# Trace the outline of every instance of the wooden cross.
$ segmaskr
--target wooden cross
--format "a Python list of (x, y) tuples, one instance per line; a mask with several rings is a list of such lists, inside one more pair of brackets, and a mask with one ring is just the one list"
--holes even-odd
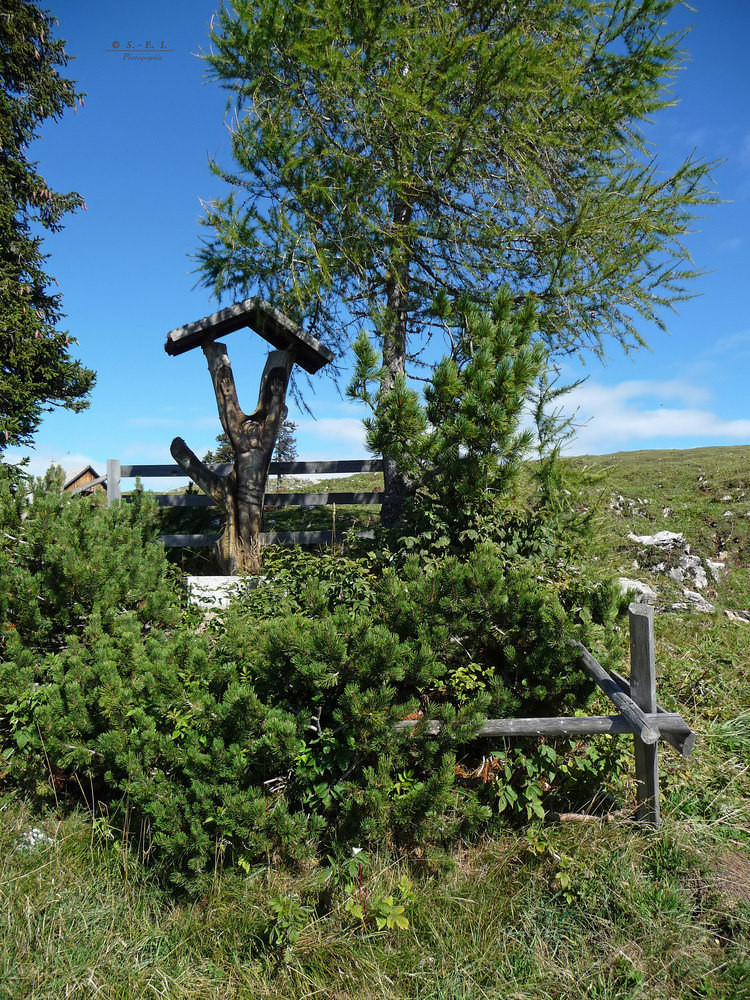
[[(261, 566), (260, 540), (264, 499), (268, 470), (280, 427), (287, 414), (285, 399), (292, 368), (295, 363), (312, 375), (333, 359), (334, 354), (263, 299), (252, 298), (168, 332), (165, 351), (173, 357), (200, 346), (208, 362), (221, 423), (235, 453), (234, 469), (227, 475), (220, 476), (202, 462), (180, 437), (174, 439), (170, 449), (172, 456), (190, 478), (225, 511), (225, 529), (216, 544), (216, 555), (224, 572), (233, 575), (240, 572), (259, 573)], [(261, 378), (258, 403), (252, 414), (245, 414), (240, 407), (233, 375), (225, 344), (216, 342), (217, 338), (248, 327), (278, 349), (269, 353)]]

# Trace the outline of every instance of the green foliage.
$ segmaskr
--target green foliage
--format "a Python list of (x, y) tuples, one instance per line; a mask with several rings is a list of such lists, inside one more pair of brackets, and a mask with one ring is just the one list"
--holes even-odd
[(76, 412), (86, 407), (95, 375), (70, 356), (68, 335), (56, 328), (63, 315), (60, 294), (51, 294), (48, 289), (53, 280), (45, 271), (39, 230), (59, 232), (63, 215), (85, 206), (82, 197), (74, 192), (63, 194), (51, 191), (27, 153), (46, 121), (60, 119), (66, 109), (83, 103), (74, 83), (58, 74), (69, 63), (63, 41), (54, 39), (55, 18), (26, 0), (5, 0), (0, 23), (0, 292), (0, 452), (10, 445), (29, 444), (46, 410), (58, 405)]
[[(386, 372), (375, 368), (375, 351), (363, 332), (353, 346), (357, 361), (349, 395), (370, 404), (375, 415), (365, 421), (368, 447), (375, 453), (391, 455), (407, 480), (447, 518), (459, 510), (466, 521), (488, 515), (486, 509), (495, 496), (504, 497), (518, 481), (522, 461), (534, 441), (531, 430), (520, 430), (523, 407), (546, 361), (543, 344), (533, 340), (537, 327), (535, 302), (530, 298), (518, 309), (507, 289), (495, 301), (491, 314), (472, 310), (457, 323), (453, 353), (438, 364), (426, 386), (423, 403), (400, 375), (381, 406), (376, 406)], [(376, 393), (369, 388), (374, 381), (379, 386)]]
[(297, 319), (310, 319), (316, 335), (339, 343), (345, 322), (364, 322), (381, 337), (389, 372), (405, 374), (406, 355), (416, 356), (421, 335), (441, 330), (443, 317), (461, 299), (484, 303), (504, 284), (518, 296), (532, 290), (542, 298), (541, 328), (550, 343), (567, 350), (586, 345), (598, 348), (612, 335), (627, 346), (643, 343), (636, 326), (640, 317), (660, 323), (663, 307), (682, 298), (694, 271), (682, 241), (697, 206), (713, 200), (707, 188), (707, 164), (689, 158), (665, 177), (643, 137), (643, 125), (672, 102), (671, 82), (681, 64), (680, 39), (665, 26), (677, 0), (555, 2), (502, 5), (369, 0), (343, 5), (333, 0), (253, 0), (221, 9), (213, 23), (208, 61), (212, 78), (226, 90), (233, 119), (231, 166), (211, 165), (232, 190), (206, 207), (207, 236), (197, 256), (203, 283), (217, 294), (254, 288)]
[(267, 935), (268, 943), (273, 947), (283, 947), (289, 950), (293, 947), (305, 927), (310, 921), (314, 913), (313, 907), (300, 902), (292, 896), (271, 896), (267, 902), (273, 914), (267, 929)]
[[(160, 547), (156, 546), (155, 506), (144, 493), (136, 490), (132, 503), (106, 508), (101, 497), (72, 497), (62, 492), (62, 471), (53, 467), (42, 480), (19, 479), (12, 469), (0, 465), (0, 529), (13, 544), (3, 546), (0, 556), (0, 620), (24, 645), (39, 652), (57, 652), (69, 636), (77, 635), (95, 619), (108, 629), (119, 614), (130, 613), (143, 627), (174, 625), (178, 616), (175, 592)], [(132, 558), (121, 558), (131, 549)]]
[[(558, 386), (538, 334), (538, 304), (527, 296), (520, 307), (505, 288), (486, 313), (473, 308), (451, 320), (453, 350), (436, 367), (424, 390), (424, 403), (400, 376), (384, 402), (379, 401), (387, 372), (377, 365), (377, 353), (363, 331), (354, 346), (357, 362), (348, 394), (370, 406), (374, 415), (365, 421), (369, 449), (394, 458), (411, 491), (399, 525), (384, 537), (399, 559), (407, 552), (418, 553), (424, 560), (439, 559), (447, 552), (463, 553), (485, 539), (501, 544), (510, 562), (529, 559), (550, 563), (576, 558), (583, 549), (594, 511), (580, 509), (581, 485), (564, 465), (560, 455), (562, 444), (573, 434), (571, 418), (563, 418), (553, 404), (573, 386)], [(539, 458), (524, 476), (524, 461), (534, 447)], [(531, 409), (536, 427), (522, 425)]]
[(139, 831), (131, 840), (145, 858), (154, 852), (157, 863), (179, 883), (216, 864), (228, 852), (255, 858), (279, 850), (279, 856), (301, 857), (315, 839), (316, 821), (288, 813), (285, 802), (263, 794), (263, 782), (281, 768), (290, 768), (301, 745), (294, 720), (282, 711), (263, 705), (231, 668), (213, 669), (208, 641), (181, 623), (178, 592), (162, 548), (154, 542), (156, 508), (139, 492), (131, 503), (105, 508), (94, 498), (70, 498), (60, 492), (61, 477), (52, 471), (45, 480), (14, 490), (5, 482), (0, 500), (3, 528), (15, 531), (15, 548), (3, 550), (0, 572), (0, 724), (8, 773), (36, 794), (82, 795), (91, 805), (101, 797), (116, 828), (133, 820)]
[[(471, 304), (484, 306), (505, 286), (517, 302), (532, 292), (539, 299), (539, 339), (561, 354), (591, 349), (601, 356), (611, 336), (628, 350), (645, 343), (637, 328), (644, 320), (664, 327), (664, 309), (687, 297), (695, 271), (683, 241), (698, 206), (716, 201), (709, 184), (709, 164), (690, 157), (665, 176), (642, 133), (647, 122), (672, 103), (671, 82), (682, 62), (679, 37), (665, 26), (677, 0), (558, 0), (510, 4), (399, 0), (251, 0), (220, 9), (211, 31), (210, 74), (228, 93), (227, 109), (232, 116), (232, 166), (211, 162), (212, 171), (230, 186), (229, 193), (208, 203), (204, 221), (208, 234), (196, 256), (201, 280), (216, 296), (255, 289), (325, 342), (348, 347), (347, 327), (361, 324), (379, 345), (367, 360), (382, 370), (381, 390), (372, 401), (383, 427), (419, 420), (407, 378), (417, 372), (425, 344)], [(383, 520), (389, 527), (399, 520), (408, 485), (397, 433), (377, 437), (385, 451)], [(446, 362), (438, 380), (452, 398), (456, 371)], [(465, 445), (470, 428), (456, 426)]]
[(217, 435), (216, 442), (217, 447), (205, 453), (202, 459), (204, 463), (229, 463), (234, 461), (235, 454), (226, 432), (222, 431)]
[[(53, 1000), (68, 993), (142, 996), (171, 990), (187, 997), (244, 994), (296, 998), (333, 995), (475, 1000), (496, 994), (580, 1000), (581, 995), (682, 1000), (687, 996), (746, 1000), (750, 979), (747, 824), (749, 789), (747, 712), (750, 696), (747, 626), (723, 615), (701, 616), (666, 612), (655, 617), (659, 702), (680, 713), (700, 735), (689, 763), (665, 746), (659, 752), (664, 824), (660, 831), (645, 831), (632, 821), (632, 741), (607, 737), (554, 742), (557, 761), (545, 760), (532, 740), (456, 748), (457, 766), (472, 774), (492, 755), (511, 764), (521, 809), (496, 814), (505, 775), (495, 782), (454, 776), (454, 793), (473, 795), (493, 814), (488, 835), (441, 852), (410, 842), (406, 851), (393, 852), (385, 841), (352, 855), (360, 836), (325, 847), (312, 864), (284, 865), (282, 852), (252, 853), (238, 837), (232, 868), (229, 851), (206, 856), (206, 875), (183, 871), (198, 892), (179, 901), (161, 884), (182, 861), (165, 840), (147, 855), (156, 872), (141, 864), (135, 852), (143, 806), (118, 809), (119, 795), (97, 785), (94, 824), (89, 810), (62, 808), (74, 782), (56, 786), (60, 803), (41, 810), (12, 791), (13, 774), (3, 765), (5, 794), (0, 805), (0, 961), (7, 994)], [(721, 610), (750, 608), (750, 577), (747, 572), (750, 447), (626, 454), (571, 462), (610, 468), (609, 492), (651, 500), (636, 513), (604, 509), (592, 567), (614, 575), (628, 570), (634, 553), (624, 534), (681, 530), (698, 553), (716, 557), (719, 546), (728, 550), (727, 569), (710, 598)], [(342, 738), (321, 714), (324, 737), (306, 728), (311, 712), (304, 710), (293, 766), (302, 772), (304, 756), (335, 787), (336, 745)], [(310, 908), (294, 945), (268, 948), (272, 898)], [(3, 746), (10, 746), (8, 718), (32, 733), (40, 700), (18, 687), (2, 708)], [(589, 822), (554, 822), (554, 811), (600, 811), (591, 801), (611, 765), (622, 773), (616, 801), (597, 799), (609, 815)], [(218, 664), (211, 650), (221, 619), (208, 627), (192, 614), (184, 619), (194, 647), (209, 648), (208, 675), (226, 680), (233, 670), (227, 653)], [(190, 740), (195, 688), (168, 708), (183, 756), (194, 752)], [(456, 699), (484, 690), (482, 669), (467, 655), (452, 673)], [(405, 801), (423, 779), (418, 762), (394, 768), (390, 794)], [(403, 909), (411, 929), (377, 931), (375, 913), (386, 896)], [(547, 822), (526, 823), (525, 788), (533, 781), (542, 789)], [(581, 638), (580, 599), (569, 589), (582, 574), (560, 570), (574, 631)], [(155, 774), (180, 796), (184, 776), (176, 753), (172, 765)], [(217, 801), (195, 787), (195, 809), (217, 818)], [(26, 835), (38, 828), (50, 839), (25, 850)], [(273, 801), (289, 794), (276, 783), (262, 794)], [(48, 774), (42, 751), (35, 751), (36, 774)], [(173, 835), (182, 821), (176, 807), (169, 819)], [(290, 573), (304, 555), (297, 553), (284, 564)], [(23, 513), (28, 487), (14, 496)], [(537, 767), (530, 779), (521, 756)], [(244, 632), (253, 641), (249, 609)], [(710, 475), (709, 491), (697, 477)]]
[(265, 617), (283, 617), (290, 614), (303, 613), (323, 616), (335, 610), (355, 616), (361, 613), (368, 613), (372, 606), (378, 558), (374, 552), (359, 551), (355, 539), (345, 537), (345, 551), (341, 554), (326, 547), (318, 552), (307, 552), (301, 548), (280, 546), (269, 550), (264, 557), (264, 571), (268, 575), (264, 585), (250, 591), (241, 601), (241, 606), (254, 618), (261, 620)]
[[(566, 639), (582, 640), (605, 664), (617, 645), (612, 625), (623, 601), (612, 588), (563, 573), (540, 575), (541, 562), (526, 566), (497, 545), (482, 543), (462, 558), (449, 555), (427, 567), (414, 555), (390, 566), (372, 555), (278, 553), (270, 579), (228, 610), (220, 626), (195, 630), (196, 614), (181, 612), (163, 549), (154, 542), (156, 509), (140, 491), (128, 503), (106, 508), (93, 499), (61, 495), (59, 475), (25, 488), (6, 484), (0, 502), (4, 527), (16, 532), (17, 545), (2, 557), (1, 735), (8, 774), (36, 793), (80, 796), (105, 803), (112, 827), (130, 826), (129, 844), (178, 885), (194, 885), (217, 864), (253, 865), (265, 858), (300, 864), (323, 843), (395, 844), (433, 850), (483, 829), (498, 810), (500, 786), (483, 790), (456, 777), (482, 756), (472, 737), (485, 718), (572, 710), (586, 701), (592, 689)], [(529, 766), (521, 783), (518, 757), (507, 785), (526, 809), (506, 809), (510, 813), (539, 815), (538, 770)], [(403, 926), (402, 902), (385, 892), (377, 918), (387, 928)], [(279, 938), (295, 933), (292, 917), (279, 914)], [(417, 727), (395, 725), (417, 717)]]
[[(426, 568), (414, 557), (368, 582), (367, 600), (309, 577), (296, 588), (289, 577), (259, 589), (227, 613), (216, 653), (241, 666), (242, 676), (261, 700), (306, 723), (307, 735), (284, 784), (286, 797), (325, 819), (330, 835), (359, 838), (363, 842), (444, 843), (482, 827), (492, 810), (471, 788), (455, 786), (456, 756), (485, 718), (570, 711), (586, 702), (593, 688), (565, 640), (574, 637), (588, 645), (605, 664), (618, 646), (612, 627), (624, 601), (612, 586), (552, 579), (540, 581), (530, 568), (510, 565), (500, 548), (485, 543), (463, 560), (451, 555)], [(394, 730), (393, 724), (417, 713), (421, 720), (415, 729)], [(440, 721), (440, 733), (427, 736), (425, 722)], [(265, 612), (274, 603), (282, 613), (272, 619)], [(466, 760), (475, 759), (479, 750), (467, 750)]]
[(280, 462), (293, 462), (297, 457), (295, 433), (297, 426), (293, 421), (285, 420), (280, 425), (272, 460)]

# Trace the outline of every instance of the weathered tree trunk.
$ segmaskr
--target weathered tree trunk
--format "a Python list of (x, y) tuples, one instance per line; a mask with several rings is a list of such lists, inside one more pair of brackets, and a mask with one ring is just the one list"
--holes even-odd
[[(379, 392), (379, 399), (383, 400), (393, 389), (398, 375), (405, 375), (406, 359), (409, 276), (409, 260), (407, 254), (400, 262), (393, 258), (386, 286), (386, 303), (388, 319), (388, 326), (384, 332), (382, 348), (384, 374)], [(380, 521), (387, 527), (391, 527), (399, 521), (404, 502), (411, 493), (410, 485), (392, 457), (383, 453), (384, 495)], [(394, 205), (393, 222), (396, 228), (408, 225), (413, 211), (410, 206), (397, 197)]]
[(197, 457), (181, 438), (174, 438), (170, 449), (173, 457), (191, 479), (216, 502), (225, 513), (225, 528), (216, 545), (216, 556), (225, 573), (234, 575), (241, 572), (256, 574), (261, 570), (261, 535), (264, 498), (269, 466), (280, 426), (287, 414), (285, 396), (295, 356), (289, 351), (273, 351), (269, 355), (262, 375), (257, 408), (248, 416), (240, 408), (231, 366), (223, 343), (208, 342), (202, 345), (213, 383), (221, 423), (235, 453), (234, 469), (226, 476), (218, 476)]

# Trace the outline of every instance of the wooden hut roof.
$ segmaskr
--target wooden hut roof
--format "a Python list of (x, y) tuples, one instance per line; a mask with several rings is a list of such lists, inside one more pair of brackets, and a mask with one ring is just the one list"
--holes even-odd
[(63, 489), (68, 489), (88, 472), (94, 479), (99, 479), (99, 473), (95, 470), (93, 466), (89, 464), (64, 473)]

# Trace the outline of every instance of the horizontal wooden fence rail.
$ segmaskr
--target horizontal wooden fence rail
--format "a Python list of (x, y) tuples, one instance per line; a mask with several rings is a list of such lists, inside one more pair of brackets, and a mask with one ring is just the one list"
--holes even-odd
[[(382, 491), (362, 492), (341, 492), (319, 493), (266, 493), (263, 504), (268, 507), (296, 506), (307, 508), (336, 504), (341, 505), (370, 505), (382, 503)], [(270, 462), (269, 477), (282, 475), (375, 473), (382, 471), (383, 464), (381, 459)], [(119, 460), (111, 459), (107, 461), (107, 474), (98, 481), (107, 483), (107, 500), (110, 505), (122, 499), (121, 480), (127, 478), (187, 478), (183, 469), (178, 464), (122, 464)], [(310, 545), (330, 545), (335, 539), (332, 531), (317, 530), (292, 532), (267, 532), (261, 534), (261, 544)], [(177, 494), (171, 493), (154, 493), (154, 498), (160, 507), (214, 507), (214, 499), (202, 493)], [(171, 534), (160, 536), (165, 547), (209, 547), (219, 538), (217, 534)], [(230, 463), (214, 463), (207, 466), (220, 475), (229, 473), (234, 466)], [(359, 537), (372, 537), (372, 532), (360, 532)]]
[[(351, 474), (363, 472), (382, 472), (382, 459), (362, 459), (360, 460), (335, 460), (276, 462), (270, 462), (269, 476), (280, 475), (328, 474)], [(178, 464), (122, 464), (114, 459), (107, 462), (118, 462), (120, 478), (169, 478), (187, 478), (183, 469)], [(233, 469), (232, 463), (212, 463), (207, 466), (219, 475), (226, 474)]]
[[(663, 739), (678, 751), (684, 759), (689, 759), (697, 737), (680, 714), (668, 712), (656, 703), (656, 679), (653, 622), (653, 609), (650, 605), (630, 604), (629, 609), (631, 677), (629, 681), (615, 671), (607, 672), (581, 643), (570, 643), (579, 649), (579, 663), (592, 677), (600, 688), (619, 710), (620, 715), (579, 717), (542, 717), (488, 720), (475, 735), (479, 738), (536, 736), (633, 735), (635, 756), (637, 819), (646, 825), (659, 826), (661, 821), (658, 769), (658, 740)], [(393, 727), (398, 730), (414, 729), (418, 727), (431, 734), (439, 732), (441, 723), (433, 720), (404, 720)]]
[[(260, 535), (262, 545), (331, 545), (335, 540), (334, 533), (329, 530), (310, 530), (308, 531), (271, 532), (265, 532)], [(177, 534), (159, 536), (159, 540), (167, 547), (206, 547), (215, 543), (219, 539), (219, 534)], [(373, 538), (375, 533), (371, 530), (357, 532), (357, 538)], [(336, 537), (341, 538), (341, 532)]]
[[(500, 736), (573, 736), (596, 735), (623, 735), (635, 733), (633, 727), (625, 717), (620, 715), (594, 716), (537, 717), (488, 720), (476, 734), (477, 738)], [(658, 728), (659, 736), (663, 738), (668, 732), (676, 737), (689, 730), (681, 715), (677, 713), (664, 713), (646, 716)], [(397, 730), (411, 729), (420, 725), (419, 720), (406, 720), (393, 726)], [(440, 722), (431, 721), (425, 724), (425, 731), (434, 735), (440, 731)], [(691, 733), (694, 742), (695, 733)]]
[[(306, 507), (324, 506), (334, 504), (358, 505), (381, 504), (383, 497), (382, 490), (366, 493), (361, 492), (301, 493), (289, 493), (265, 494), (264, 506), (269, 507), (295, 506)], [(156, 493), (152, 495), (160, 507), (206, 507), (215, 506), (214, 499), (203, 493), (181, 494), (162, 494)]]

